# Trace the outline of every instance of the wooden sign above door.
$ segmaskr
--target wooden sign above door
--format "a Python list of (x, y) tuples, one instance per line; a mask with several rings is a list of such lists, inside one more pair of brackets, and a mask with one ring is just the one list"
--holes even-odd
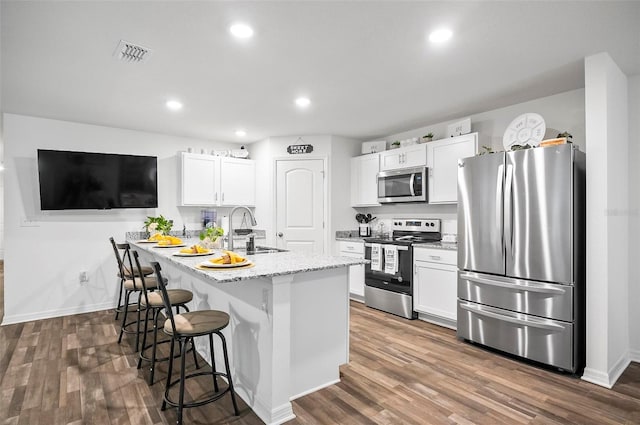
[(287, 152), (290, 154), (307, 154), (313, 152), (313, 146), (309, 144), (302, 144), (300, 145), (289, 145), (287, 148)]

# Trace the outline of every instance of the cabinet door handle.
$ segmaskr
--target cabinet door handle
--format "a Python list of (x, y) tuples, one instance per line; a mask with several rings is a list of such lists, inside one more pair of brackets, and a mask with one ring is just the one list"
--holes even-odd
[(218, 194), (219, 193), (215, 192), (214, 199), (217, 203), (218, 200)]
[(430, 255), (430, 258), (434, 260), (441, 260), (441, 256)]
[(224, 202), (224, 192), (223, 192), (221, 197), (221, 201)]

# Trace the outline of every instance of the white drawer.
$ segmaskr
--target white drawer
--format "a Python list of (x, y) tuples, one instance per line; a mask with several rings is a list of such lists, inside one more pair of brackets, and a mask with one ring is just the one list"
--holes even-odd
[(356, 241), (352, 242), (348, 241), (339, 241), (339, 250), (341, 253), (345, 253), (362, 254), (364, 257), (364, 242), (360, 241)]
[(428, 262), (452, 265), (457, 265), (457, 251), (441, 249), (428, 248), (416, 246), (414, 249), (414, 261), (424, 261)]

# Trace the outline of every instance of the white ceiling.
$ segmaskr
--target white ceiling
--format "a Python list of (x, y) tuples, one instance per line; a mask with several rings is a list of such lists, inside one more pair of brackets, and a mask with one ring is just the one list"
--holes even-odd
[[(269, 136), (333, 134), (366, 140), (573, 89), (584, 87), (583, 57), (606, 50), (628, 76), (640, 74), (640, 2), (540, 2), (452, 2), (344, 1), (250, 2), (52, 1), (30, 2), (2, 0), (1, 8), (2, 111), (7, 112), (229, 142), (252, 142)], [(121, 39), (148, 47), (154, 51), (147, 62), (136, 64), (117, 61), (112, 54)], [(252, 24), (256, 35), (246, 43), (230, 37), (228, 28), (235, 20)], [(448, 44), (436, 46), (427, 41), (428, 32), (445, 24), (455, 32)], [(180, 99), (186, 106), (178, 113), (170, 113), (163, 104), (170, 97)], [(292, 100), (303, 93), (313, 101), (309, 109), (300, 112)], [(233, 132), (240, 127), (248, 131), (245, 139), (238, 139)]]

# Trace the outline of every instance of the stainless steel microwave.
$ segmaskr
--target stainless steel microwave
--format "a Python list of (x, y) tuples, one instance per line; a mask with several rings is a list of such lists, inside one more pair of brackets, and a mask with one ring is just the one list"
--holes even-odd
[(427, 202), (427, 167), (415, 167), (395, 170), (384, 171), (377, 173), (378, 202), (383, 203), (408, 202)]

